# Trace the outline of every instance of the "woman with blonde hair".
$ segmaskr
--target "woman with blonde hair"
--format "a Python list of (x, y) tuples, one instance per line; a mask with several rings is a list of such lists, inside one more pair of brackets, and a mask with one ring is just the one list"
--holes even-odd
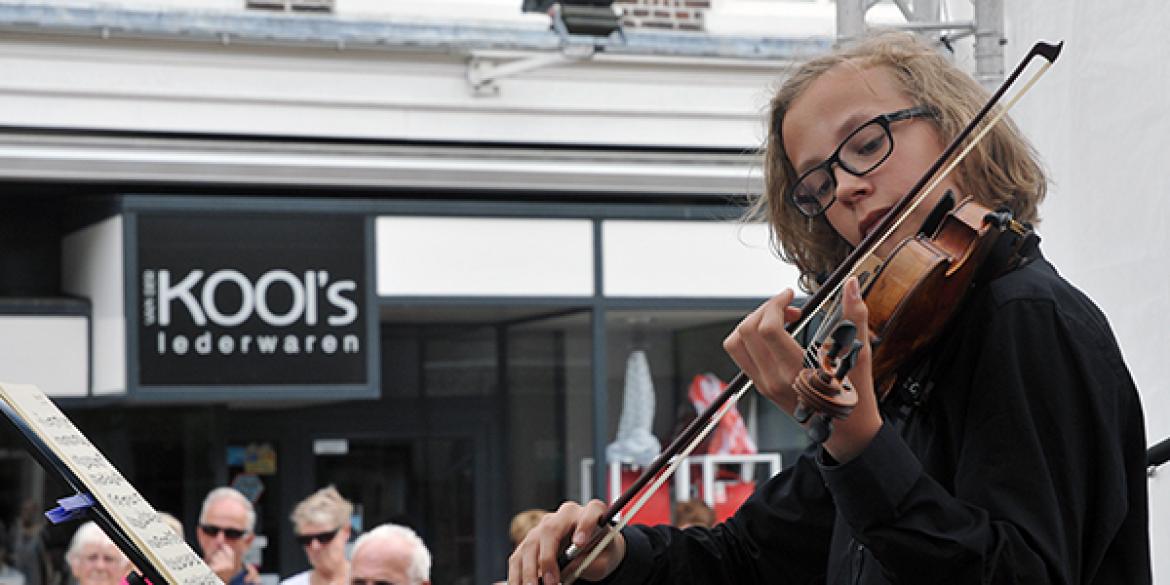
[(304, 549), (312, 569), (292, 576), (282, 581), (280, 585), (349, 585), (349, 563), (345, 555), (345, 548), (351, 534), (351, 519), (354, 506), (331, 485), (317, 491), (298, 504), (290, 517), (294, 527), (295, 538)]
[[(1033, 247), (998, 257), (971, 288), (936, 342), (894, 372), (894, 383), (880, 401), (875, 393), (866, 301), (857, 278), (845, 281), (841, 314), (857, 325), (861, 349), (848, 377), (859, 398), (856, 408), (782, 473), (762, 484), (729, 520), (710, 529), (626, 526), (582, 576), (611, 583), (700, 584), (817, 583), (861, 585), (959, 583), (1147, 584), (1151, 582), (1143, 415), (1137, 391), (1104, 315)], [(782, 256), (800, 268), (802, 287), (811, 290), (855, 248), (914, 185), (987, 98), (981, 88), (934, 47), (905, 32), (872, 36), (799, 66), (773, 96), (765, 155), (766, 191), (756, 210), (768, 218)], [(953, 175), (945, 179), (875, 253), (881, 259), (920, 230), (947, 190), (992, 209), (1009, 208), (1021, 222), (1035, 223), (1046, 183), (1031, 148), (1011, 124), (998, 125)], [(799, 315), (792, 290), (785, 290), (744, 318), (723, 345), (761, 394), (798, 420), (793, 382), (804, 366), (804, 350), (784, 328)], [(564, 537), (584, 545), (606, 508), (596, 500), (584, 506), (566, 502), (527, 537), (510, 559), (509, 585), (559, 582), (556, 554)]]

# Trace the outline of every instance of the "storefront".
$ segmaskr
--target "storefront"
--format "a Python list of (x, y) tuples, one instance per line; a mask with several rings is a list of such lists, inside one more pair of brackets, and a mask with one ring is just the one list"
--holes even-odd
[[(689, 405), (685, 392), (693, 377), (710, 372), (727, 381), (736, 372), (719, 344), (734, 323), (770, 292), (791, 284), (792, 272), (770, 255), (763, 225), (740, 222), (735, 204), (569, 204), (505, 201), (377, 200), (120, 194), (109, 198), (108, 213), (62, 239), (64, 290), (89, 302), (72, 308), (92, 330), (92, 344), (76, 356), (94, 382), (86, 396), (58, 396), (75, 420), (158, 508), (175, 512), (192, 528), (204, 492), (228, 483), (251, 495), (258, 504), (264, 571), (286, 576), (306, 564), (288, 529), (288, 513), (298, 500), (330, 482), (358, 504), (358, 526), (395, 521), (416, 527), (433, 550), (436, 582), (483, 582), (502, 575), (509, 546), (506, 527), (513, 512), (534, 507), (551, 508), (564, 499), (604, 493), (606, 474), (592, 471), (618, 429), (629, 354), (640, 349), (648, 358), (656, 400), (653, 432), (665, 444)], [(763, 452), (792, 452), (803, 437), (753, 401), (744, 408)]]
[[(6, 197), (1, 198), (0, 379), (35, 383), (47, 391), (153, 504), (182, 518), (192, 542), (202, 497), (213, 487), (232, 483), (259, 504), (260, 570), (275, 579), (306, 567), (287, 518), (295, 503), (330, 482), (358, 505), (358, 529), (393, 520), (416, 527), (433, 553), (435, 583), (484, 583), (503, 578), (512, 513), (608, 492), (609, 469), (598, 469), (622, 419), (629, 356), (644, 352), (654, 391), (653, 434), (664, 444), (689, 410), (687, 390), (698, 375), (710, 372), (727, 381), (735, 372), (720, 343), (735, 322), (764, 298), (795, 282), (791, 269), (771, 255), (763, 226), (738, 221), (747, 196), (760, 190), (758, 147), (767, 88), (788, 55), (823, 48), (825, 42), (746, 38), (731, 44), (699, 35), (628, 35), (628, 46), (516, 76), (493, 78), (489, 91), (467, 85), (469, 70), (501, 70), (558, 52), (558, 39), (544, 25), (492, 29), (327, 19), (245, 14), (167, 15), (131, 7), (59, 10), (0, 6), (0, 24), (11, 33), (0, 46), (0, 176)], [(67, 493), (30, 460), (10, 428), (0, 424), (0, 520), (11, 526)], [(805, 440), (775, 410), (751, 398), (741, 409), (762, 451), (787, 455)], [(49, 527), (41, 537), (48, 571), (56, 568), (73, 527)]]

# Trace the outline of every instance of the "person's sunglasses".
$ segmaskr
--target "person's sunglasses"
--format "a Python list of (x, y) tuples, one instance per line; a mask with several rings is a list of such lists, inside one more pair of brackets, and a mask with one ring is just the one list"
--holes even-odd
[(230, 528), (226, 528), (208, 524), (200, 524), (199, 529), (206, 535), (212, 538), (216, 537), (222, 532), (226, 540), (237, 540), (243, 537), (248, 532), (244, 530)]
[(340, 529), (336, 529), (332, 531), (310, 534), (297, 534), (295, 537), (298, 543), (302, 546), (309, 546), (314, 540), (318, 541), (321, 545), (326, 545), (336, 536)]

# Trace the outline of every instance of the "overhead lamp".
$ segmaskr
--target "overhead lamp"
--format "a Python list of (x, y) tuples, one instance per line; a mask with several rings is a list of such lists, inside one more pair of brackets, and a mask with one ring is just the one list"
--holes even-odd
[(614, 0), (524, 0), (523, 12), (547, 12), (552, 18), (552, 26), (563, 38), (572, 35), (581, 35), (599, 37), (607, 37), (615, 31), (621, 31), (621, 16), (612, 6)]

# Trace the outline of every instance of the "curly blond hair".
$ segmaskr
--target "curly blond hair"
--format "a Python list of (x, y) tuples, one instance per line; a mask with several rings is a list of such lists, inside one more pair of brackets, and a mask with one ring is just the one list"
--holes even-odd
[[(749, 218), (767, 220), (772, 226), (773, 246), (782, 259), (794, 264), (800, 271), (800, 287), (807, 292), (815, 291), (817, 276), (829, 273), (841, 263), (852, 249), (821, 216), (809, 221), (786, 198), (787, 190), (797, 174), (784, 148), (782, 127), (785, 115), (792, 104), (814, 81), (831, 68), (846, 63), (862, 68), (889, 67), (901, 92), (936, 113), (930, 120), (946, 143), (957, 134), (987, 102), (988, 93), (969, 76), (950, 63), (945, 56), (914, 34), (888, 31), (873, 34), (824, 56), (817, 57), (802, 64), (783, 82), (771, 100), (764, 156), (765, 190), (749, 211)], [(1046, 194), (1047, 179), (1034, 150), (1011, 121), (1005, 117), (956, 169), (956, 181), (963, 193), (989, 209), (1009, 208), (1019, 220), (1034, 224), (1038, 222), (1038, 206)]]

